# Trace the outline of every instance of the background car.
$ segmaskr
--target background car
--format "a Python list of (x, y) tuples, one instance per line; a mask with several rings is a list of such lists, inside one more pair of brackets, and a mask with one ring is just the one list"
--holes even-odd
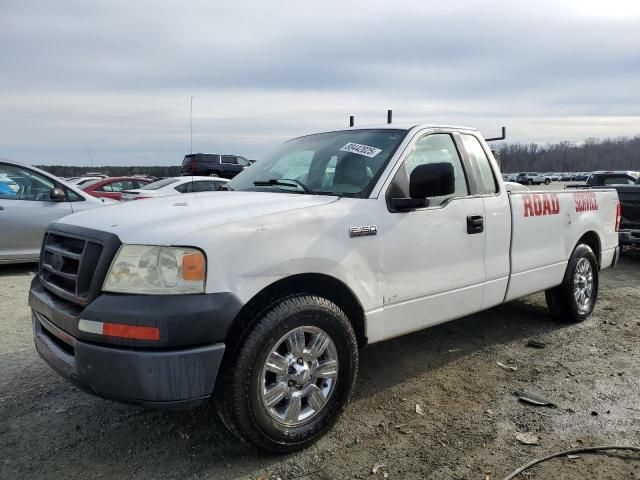
[(234, 155), (208, 154), (199, 153), (186, 155), (182, 163), (182, 175), (208, 176), (217, 177), (221, 177), (231, 179), (252, 164), (245, 157)]
[(38, 261), (45, 228), (52, 222), (66, 215), (79, 211), (103, 206), (114, 202), (108, 199), (99, 199), (91, 196), (58, 178), (32, 166), (28, 166), (18, 162), (1, 159), (0, 164), (0, 263), (17, 263)]
[(136, 200), (185, 193), (215, 191), (219, 190), (229, 182), (229, 179), (208, 177), (202, 176), (184, 176), (168, 178), (151, 183), (139, 189), (122, 191), (122, 201)]
[(626, 185), (632, 185), (637, 184), (640, 177), (640, 173), (636, 171), (595, 171), (586, 180), (586, 186)]
[(552, 181), (549, 178), (542, 175), (543, 174), (532, 172), (525, 172), (519, 174), (516, 180), (518, 184), (519, 183), (525, 185), (538, 185), (543, 183), (547, 185)]
[(139, 189), (153, 182), (148, 179), (137, 177), (108, 177), (103, 179), (92, 181), (82, 186), (82, 190), (95, 197), (108, 198), (118, 201), (122, 200), (122, 192), (125, 190)]

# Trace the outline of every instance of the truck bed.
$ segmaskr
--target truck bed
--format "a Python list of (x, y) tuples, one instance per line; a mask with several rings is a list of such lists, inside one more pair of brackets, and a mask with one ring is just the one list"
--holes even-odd
[(510, 300), (558, 285), (562, 282), (567, 263), (575, 246), (581, 238), (588, 236), (595, 242), (596, 254), (602, 268), (611, 264), (617, 244), (616, 219), (618, 195), (615, 189), (605, 188), (589, 189), (513, 191), (509, 195), (511, 205), (512, 225), (511, 245), (510, 252), (511, 275), (505, 301)]

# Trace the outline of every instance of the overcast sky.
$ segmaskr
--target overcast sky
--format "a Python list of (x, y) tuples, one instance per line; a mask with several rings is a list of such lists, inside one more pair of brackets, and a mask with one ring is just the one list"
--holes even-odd
[(640, 0), (539, 0), (535, 2), (474, 0), (444, 2), (416, 1), (277, 1), (136, 1), (0, 0), (0, 156), (37, 164), (88, 164), (88, 147), (95, 165), (176, 165), (189, 150), (189, 100), (193, 94), (193, 151), (235, 153), (257, 159), (291, 136), (345, 126), (351, 113), (359, 124), (385, 121), (387, 108), (393, 108), (395, 121), (417, 123), (449, 123), (473, 126), (490, 136), (506, 124), (511, 141), (542, 142), (640, 134)]

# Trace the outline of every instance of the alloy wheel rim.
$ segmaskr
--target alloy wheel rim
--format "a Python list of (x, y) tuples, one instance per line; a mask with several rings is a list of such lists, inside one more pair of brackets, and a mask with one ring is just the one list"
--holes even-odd
[(582, 313), (589, 310), (592, 301), (594, 284), (593, 283), (593, 270), (590, 261), (586, 258), (581, 258), (577, 263), (574, 273), (573, 290), (574, 298), (580, 312)]
[(293, 329), (281, 337), (275, 344), (264, 363), (260, 380), (260, 389), (262, 404), (271, 417), (279, 423), (289, 427), (297, 426), (309, 421), (321, 412), (334, 392), (338, 376), (338, 358), (336, 346), (328, 334), (320, 328), (309, 326), (304, 326)]

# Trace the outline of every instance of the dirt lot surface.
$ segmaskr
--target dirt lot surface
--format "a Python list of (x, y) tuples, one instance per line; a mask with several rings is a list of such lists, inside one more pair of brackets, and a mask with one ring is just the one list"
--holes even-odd
[[(593, 315), (581, 325), (564, 325), (549, 318), (541, 293), (476, 315), (367, 348), (361, 354), (361, 370), (352, 403), (332, 432), (307, 451), (289, 456), (265, 456), (236, 441), (215, 422), (210, 406), (187, 412), (157, 412), (97, 399), (77, 390), (52, 371), (34, 352), (26, 292), (35, 267), (0, 267), (0, 478), (96, 478), (319, 479), (373, 478), (486, 479), (498, 479), (531, 459), (574, 446), (640, 443), (640, 252), (628, 253), (616, 269), (603, 272), (599, 302)], [(555, 459), (533, 469), (525, 478), (535, 479), (640, 479), (640, 457), (622, 453), (614, 455), (584, 455), (577, 459)], [(520, 388), (543, 395), (557, 403), (558, 408), (536, 407), (521, 403), (512, 393)], [(515, 433), (531, 433), (539, 445), (525, 445), (516, 440)], [(546, 343), (544, 350), (526, 346), (531, 339)], [(500, 367), (496, 362), (517, 367), (517, 372)], [(373, 474), (372, 469), (378, 463), (385, 464)]]

